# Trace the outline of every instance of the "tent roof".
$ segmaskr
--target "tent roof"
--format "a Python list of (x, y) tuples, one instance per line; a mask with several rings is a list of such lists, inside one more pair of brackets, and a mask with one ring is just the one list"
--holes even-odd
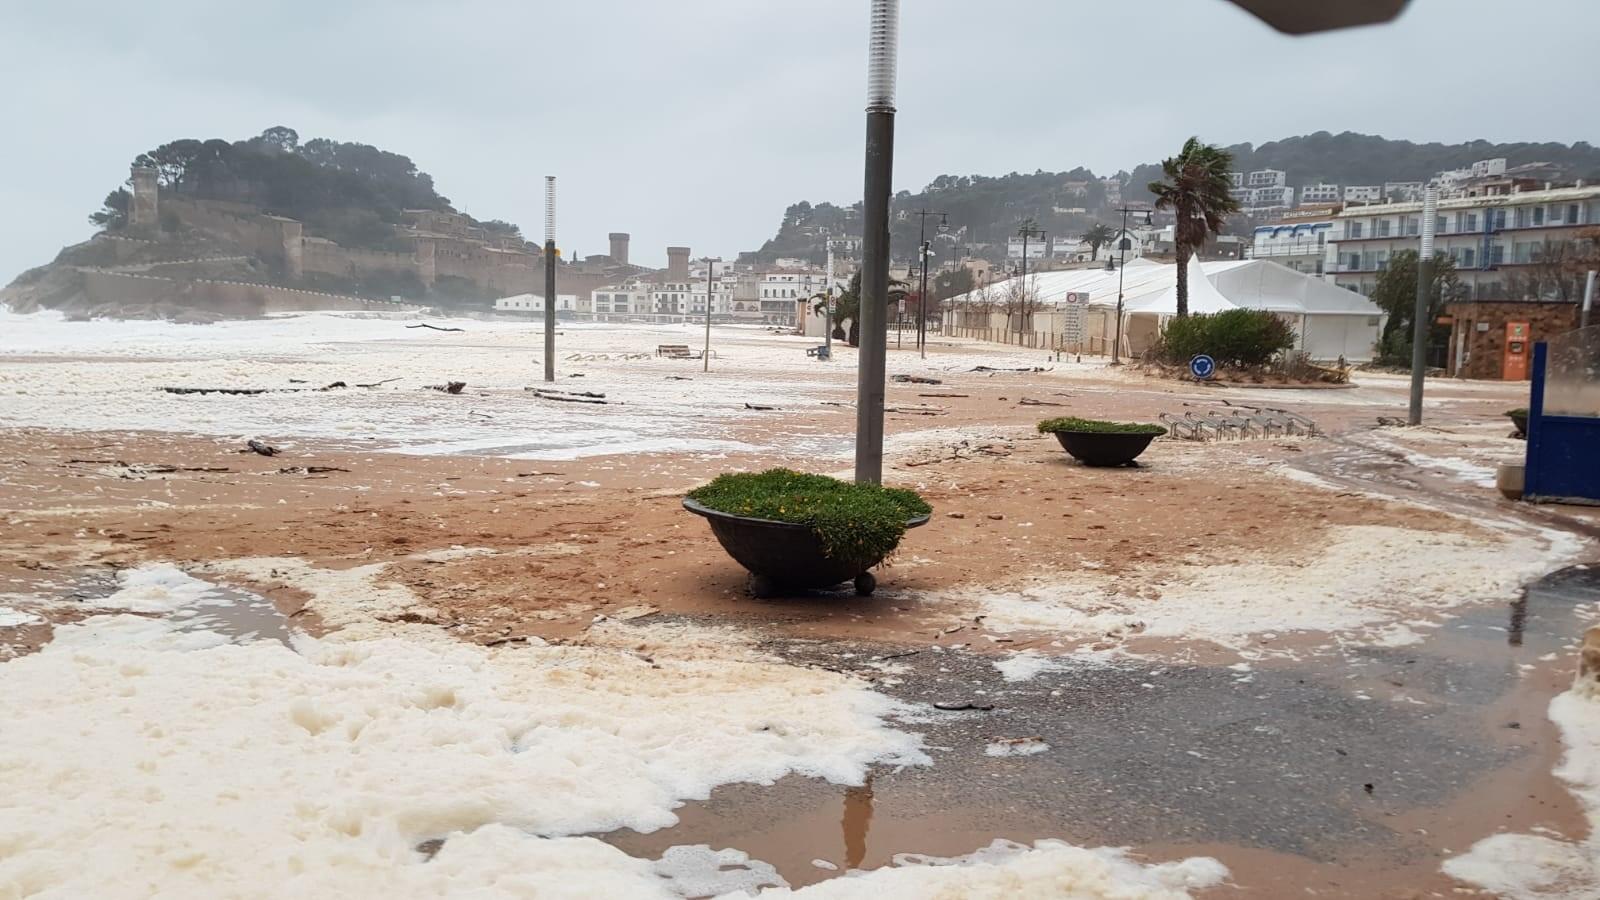
[[(1203, 270), (1203, 264), (1191, 257), (1188, 266), (1188, 311), (1197, 314), (1212, 314), (1238, 308), (1239, 304), (1233, 303), (1220, 292)], [(1125, 312), (1165, 315), (1175, 315), (1177, 311), (1176, 265), (1162, 267), (1164, 273), (1171, 271), (1171, 286), (1155, 298), (1143, 298), (1138, 302), (1130, 305), (1125, 303)]]
[[(1267, 260), (1190, 262), (1190, 310), (1196, 312), (1214, 312), (1233, 307), (1263, 309), (1290, 314), (1382, 316), (1382, 310), (1360, 294)], [(1125, 312), (1168, 315), (1175, 314), (1176, 264), (1130, 260), (1120, 274)], [(1091, 307), (1115, 307), (1119, 286), (1119, 272), (1095, 268), (1046, 272), (1028, 276), (1045, 307), (1062, 305), (1067, 293), (1088, 293)], [(1003, 303), (1006, 281), (990, 284), (991, 299), (997, 304)], [(953, 305), (971, 301), (975, 291), (952, 298)]]

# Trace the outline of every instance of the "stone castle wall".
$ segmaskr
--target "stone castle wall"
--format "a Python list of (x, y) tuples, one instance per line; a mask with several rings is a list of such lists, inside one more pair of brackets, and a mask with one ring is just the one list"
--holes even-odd
[(179, 279), (131, 273), (84, 270), (85, 293), (94, 304), (134, 304), (168, 302), (190, 307), (203, 308), (230, 315), (257, 316), (274, 313), (317, 310), (407, 311), (417, 309), (413, 305), (269, 285), (213, 279)]

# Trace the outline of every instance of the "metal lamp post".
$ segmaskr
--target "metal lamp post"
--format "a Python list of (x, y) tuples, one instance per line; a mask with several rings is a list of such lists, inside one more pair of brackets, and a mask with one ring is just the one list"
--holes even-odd
[(886, 359), (886, 309), (889, 256), (889, 205), (892, 183), (896, 67), (899, 0), (872, 0), (869, 24), (869, 60), (863, 212), (863, 248), (861, 273), (860, 324), (861, 339), (858, 365), (857, 426), (855, 453), (855, 478), (858, 483), (881, 483)]
[(702, 355), (703, 363), (703, 372), (709, 372), (710, 342), (714, 293), (714, 284), (715, 262), (707, 256), (707, 280), (708, 284), (706, 297), (707, 305), (705, 321), (705, 335)]
[[(1022, 333), (1027, 322), (1028, 313), (1026, 300), (1027, 294), (1027, 281), (1028, 242), (1031, 235), (1039, 237), (1042, 242), (1048, 232), (1026, 224), (1017, 231), (1023, 240), (1020, 270), (1020, 280), (1021, 292), (1017, 296), (1023, 298), (1021, 302), (1022, 309), (1018, 319), (1018, 335)], [(1019, 336), (1019, 347), (1022, 340)]]
[(555, 209), (555, 176), (546, 176), (545, 249), (544, 356), (544, 381), (551, 382), (555, 381), (556, 274)]
[(1428, 334), (1431, 330), (1430, 301), (1438, 195), (1437, 189), (1431, 186), (1425, 189), (1420, 227), (1420, 247), (1417, 264), (1418, 276), (1412, 335), (1412, 373), (1410, 389), (1408, 423), (1414, 426), (1421, 423)]
[[(1119, 210), (1122, 214), (1122, 227), (1118, 242), (1119, 254), (1118, 272), (1119, 276), (1119, 285), (1116, 309), (1116, 324), (1111, 365), (1120, 365), (1120, 345), (1122, 336), (1124, 293), (1124, 276), (1126, 253), (1130, 243), (1127, 228), (1128, 214), (1139, 210), (1124, 207)], [(1151, 224), (1152, 220), (1150, 213), (1146, 209), (1146, 225)]]
[(922, 358), (926, 359), (926, 306), (928, 282), (928, 260), (930, 245), (926, 237), (926, 221), (929, 216), (936, 215), (941, 218), (936, 228), (938, 234), (948, 233), (949, 229), (946, 213), (923, 210), (914, 213), (920, 218), (919, 231), (919, 245), (921, 256), (921, 284), (918, 311), (918, 344)]

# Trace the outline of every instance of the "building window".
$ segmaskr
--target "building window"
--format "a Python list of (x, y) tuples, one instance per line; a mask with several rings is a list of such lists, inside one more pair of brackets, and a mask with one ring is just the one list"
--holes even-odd
[(1574, 225), (1579, 223), (1579, 204), (1569, 204), (1566, 209), (1566, 224)]
[(1346, 234), (1346, 238), (1358, 239), (1363, 236), (1363, 223), (1358, 221), (1354, 221), (1347, 223)]
[(1544, 225), (1545, 211), (1544, 207), (1536, 207), (1532, 209), (1532, 225), (1536, 227)]
[(1387, 218), (1377, 220), (1375, 235), (1377, 237), (1387, 237), (1390, 235), (1391, 223)]

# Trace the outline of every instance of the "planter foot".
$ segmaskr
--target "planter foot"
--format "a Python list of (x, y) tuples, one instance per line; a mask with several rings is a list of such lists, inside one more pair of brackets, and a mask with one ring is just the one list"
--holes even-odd
[(873, 595), (876, 585), (876, 579), (871, 573), (861, 573), (854, 578), (854, 586), (856, 595), (864, 597)]
[(777, 584), (771, 579), (761, 575), (752, 575), (749, 582), (749, 593), (754, 597), (760, 599), (767, 599), (777, 596), (779, 592)]

